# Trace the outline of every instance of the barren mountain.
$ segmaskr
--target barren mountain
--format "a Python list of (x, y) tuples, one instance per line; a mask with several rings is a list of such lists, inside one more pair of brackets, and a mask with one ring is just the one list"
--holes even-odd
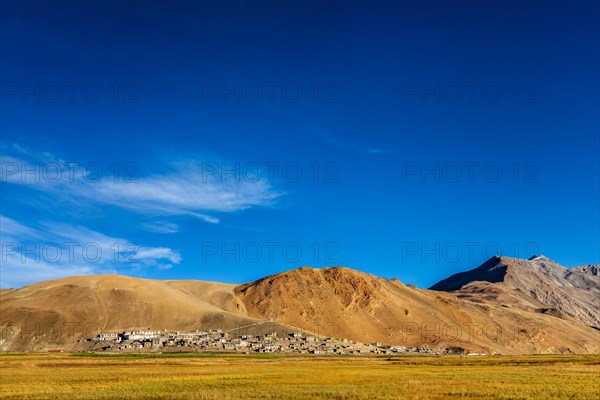
[(573, 268), (573, 270), (597, 276), (599, 275), (600, 265), (600, 264), (591, 264), (589, 265), (584, 265), (577, 267)]
[(429, 288), (435, 290), (449, 291), (465, 299), (512, 305), (521, 308), (562, 316), (568, 316), (583, 324), (600, 328), (600, 281), (597, 265), (587, 265), (575, 268), (566, 268), (544, 256), (536, 256), (528, 260), (524, 260), (507, 257), (494, 257), (475, 269), (453, 275)]
[(481, 304), (460, 299), (454, 294), (424, 290), (404, 285), (395, 279), (388, 280), (341, 267), (315, 269), (303, 267), (298, 269), (267, 277), (255, 282), (238, 286), (236, 292), (246, 305), (248, 314), (260, 318), (268, 318), (331, 336), (346, 337), (354, 340), (412, 346), (427, 345), (434, 347), (455, 346), (490, 352), (521, 353), (556, 351), (566, 348), (576, 351), (595, 351), (600, 348), (600, 333), (574, 321), (526, 309), (498, 304)]
[[(267, 329), (291, 330), (290, 326), (320, 335), (393, 345), (443, 347), (458, 346), (470, 351), (510, 354), (572, 351), (581, 353), (600, 352), (600, 332), (560, 313), (540, 312), (542, 292), (536, 298), (498, 284), (504, 276), (493, 268), (487, 274), (491, 281), (477, 281), (484, 295), (467, 292), (447, 293), (405, 286), (396, 279), (389, 280), (342, 267), (318, 269), (303, 267), (238, 286), (218, 283), (195, 281), (159, 281), (112, 275), (74, 277), (38, 283), (20, 289), (0, 291), (0, 323), (2, 330), (0, 350), (81, 349), (83, 345), (76, 339), (93, 336), (100, 331), (122, 331), (128, 329), (176, 330), (187, 331), (218, 328), (239, 332), (239, 327), (272, 325)], [(564, 282), (582, 284), (578, 275)], [(523, 306), (524, 299), (531, 299), (531, 305)], [(485, 265), (491, 266), (498, 261), (490, 260)], [(468, 279), (459, 287), (469, 286)], [(593, 274), (579, 273), (595, 279)]]
[(195, 331), (205, 329), (230, 328), (263, 322), (246, 315), (245, 306), (234, 293), (235, 285), (197, 281), (162, 281), (133, 278), (117, 275), (97, 275), (66, 278), (38, 283), (26, 287), (1, 293), (0, 310), (2, 333), (0, 340), (0, 349), (29, 350), (60, 348), (78, 348), (77, 339), (84, 337), (92, 337), (100, 332), (132, 330), (138, 329)]

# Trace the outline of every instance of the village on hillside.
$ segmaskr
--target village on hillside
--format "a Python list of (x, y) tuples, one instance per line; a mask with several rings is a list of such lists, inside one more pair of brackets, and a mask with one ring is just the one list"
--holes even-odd
[(361, 343), (346, 339), (338, 339), (304, 334), (300, 332), (290, 332), (286, 335), (280, 335), (276, 332), (253, 335), (249, 334), (232, 335), (220, 329), (203, 331), (185, 332), (154, 331), (150, 330), (115, 333), (100, 333), (96, 337), (81, 339), (87, 342), (95, 342), (97, 350), (113, 352), (238, 352), (246, 354), (252, 353), (311, 354), (348, 355), (377, 354), (390, 354), (408, 352), (437, 354), (448, 353), (448, 349), (433, 349), (426, 347), (415, 347), (387, 346), (380, 343)]

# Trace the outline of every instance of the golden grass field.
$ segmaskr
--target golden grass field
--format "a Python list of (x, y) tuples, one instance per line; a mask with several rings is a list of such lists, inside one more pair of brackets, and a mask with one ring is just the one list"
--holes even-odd
[(0, 399), (285, 399), (516, 399), (570, 399), (593, 400), (600, 399), (600, 355), (466, 357), (442, 357), (408, 356), (374, 358), (352, 357), (280, 357), (200, 355), (89, 355), (62, 353), (1, 353), (0, 358)]

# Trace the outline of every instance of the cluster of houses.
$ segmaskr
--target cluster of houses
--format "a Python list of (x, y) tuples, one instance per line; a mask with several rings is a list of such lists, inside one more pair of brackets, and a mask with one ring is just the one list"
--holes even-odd
[(153, 351), (226, 352), (256, 353), (321, 354), (348, 355), (371, 354), (392, 354), (402, 352), (434, 353), (438, 352), (428, 348), (411, 348), (395, 346), (386, 346), (379, 343), (361, 343), (346, 339), (337, 339), (328, 337), (308, 336), (298, 332), (291, 332), (283, 337), (274, 332), (257, 335), (242, 334), (232, 338), (225, 330), (214, 330), (189, 332), (145, 331), (134, 331), (118, 333), (100, 333), (96, 337), (82, 340), (98, 342), (100, 349), (106, 351), (134, 351), (144, 350)]

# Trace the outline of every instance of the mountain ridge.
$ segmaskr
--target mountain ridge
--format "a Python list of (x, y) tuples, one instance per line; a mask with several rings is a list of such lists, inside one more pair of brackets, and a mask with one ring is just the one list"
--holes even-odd
[[(319, 335), (395, 345), (449, 347), (457, 346), (477, 352), (512, 354), (569, 351), (587, 353), (600, 351), (600, 333), (541, 301), (499, 283), (513, 266), (504, 258), (493, 258), (476, 268), (481, 272), (492, 270), (490, 279), (498, 282), (469, 281), (458, 293), (423, 289), (405, 285), (396, 279), (387, 279), (345, 267), (312, 268), (305, 266), (271, 275), (239, 285), (193, 280), (157, 280), (128, 277), (114, 274), (72, 277), (36, 283), (24, 288), (0, 291), (0, 350), (86, 349), (77, 339), (103, 330), (150, 329), (185, 331), (210, 328), (237, 329), (241, 326), (271, 323), (283, 329), (290, 326)], [(577, 283), (583, 274), (589, 281), (593, 275), (578, 271), (570, 280)], [(554, 265), (547, 265), (549, 273), (556, 269)], [(517, 264), (530, 261), (519, 259)], [(545, 274), (541, 268), (536, 274)]]
[(508, 257), (493, 257), (478, 267), (471, 270), (455, 274), (431, 286), (429, 290), (440, 290), (454, 293), (466, 299), (477, 290), (483, 290), (483, 286), (488, 287), (492, 286), (499, 290), (504, 290), (507, 297), (513, 296), (513, 302), (520, 302), (521, 307), (540, 305), (550, 308), (552, 312), (566, 315), (585, 325), (600, 327), (600, 278), (597, 274), (597, 269), (592, 265), (573, 268), (566, 268), (545, 256), (536, 256), (526, 260)]

